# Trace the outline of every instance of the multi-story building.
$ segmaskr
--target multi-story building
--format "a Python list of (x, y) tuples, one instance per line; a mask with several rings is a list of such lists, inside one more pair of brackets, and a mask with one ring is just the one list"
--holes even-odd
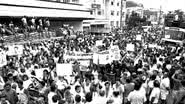
[[(144, 11), (144, 15), (147, 19), (147, 21), (149, 21), (154, 24), (157, 24), (159, 22), (160, 16), (161, 15), (162, 15), (162, 13), (159, 9), (149, 8), (151, 9), (145, 9)], [(161, 14), (160, 14), (160, 13), (161, 13)]]
[(0, 0), (0, 19), (0, 23), (4, 22), (8, 22), (6, 21), (1, 21), (2, 20), (10, 20), (8, 19), (16, 20), (12, 22), (16, 22), (21, 21), (22, 16), (33, 17), (40, 18), (45, 17), (49, 18), (50, 22), (52, 27), (56, 27), (61, 26), (64, 24), (67, 24), (73, 27), (73, 29), (77, 31), (81, 31), (83, 30), (82, 25), (82, 21), (86, 19), (90, 19), (91, 17), (90, 12), (91, 11), (81, 4), (80, 0)]
[(133, 11), (138, 14), (140, 14), (138, 15), (142, 18), (144, 15), (144, 8), (141, 6), (137, 6), (135, 7), (130, 7), (126, 8), (127, 10), (127, 15), (130, 16), (131, 15)]
[(113, 28), (120, 27), (121, 13), (121, 0), (83, 0), (84, 2), (83, 4), (88, 8), (91, 10), (91, 15), (96, 19), (92, 20), (87, 20), (83, 21), (83, 27), (85, 31), (88, 31), (92, 33), (110, 33)]

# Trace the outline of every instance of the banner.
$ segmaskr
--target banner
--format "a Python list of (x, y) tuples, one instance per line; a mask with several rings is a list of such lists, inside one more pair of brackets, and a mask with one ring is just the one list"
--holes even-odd
[(72, 64), (56, 64), (56, 72), (58, 76), (68, 76), (72, 75), (73, 69)]
[(135, 52), (133, 51), (135, 51), (135, 47), (134, 44), (127, 44), (126, 50), (129, 51)]
[(22, 55), (23, 53), (23, 49), (24, 49), (22, 45), (12, 45), (10, 46), (9, 44), (8, 48), (8, 52), (6, 53), (10, 56), (17, 55)]
[(93, 54), (85, 53), (75, 53), (73, 54), (65, 54), (64, 57), (65, 60), (72, 60), (70, 61), (77, 60), (89, 60), (93, 58), (93, 56), (92, 58)]

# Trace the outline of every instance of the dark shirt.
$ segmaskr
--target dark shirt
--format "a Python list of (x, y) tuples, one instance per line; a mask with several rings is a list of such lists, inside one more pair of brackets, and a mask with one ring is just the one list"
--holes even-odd
[(5, 94), (7, 99), (10, 103), (11, 104), (16, 104), (18, 101), (18, 97), (16, 93), (17, 92), (13, 90), (7, 91), (3, 90), (5, 91), (1, 92)]

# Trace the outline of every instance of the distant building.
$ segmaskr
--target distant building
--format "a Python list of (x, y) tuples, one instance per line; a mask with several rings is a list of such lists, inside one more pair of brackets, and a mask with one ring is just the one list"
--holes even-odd
[[(83, 3), (81, 3), (85, 5), (85, 7), (90, 9), (91, 11), (91, 16), (92, 16), (96, 19), (92, 20), (84, 20), (83, 23), (83, 29), (92, 33), (107, 33), (111, 32), (112, 29), (120, 27), (121, 9), (121, 0), (81, 0), (85, 2)], [(123, 11), (124, 13), (124, 10)]]
[[(3, 23), (6, 22), (11, 19), (14, 23), (18, 23), (23, 16), (27, 16), (28, 18), (32, 18), (33, 16), (37, 18), (45, 18), (45, 17), (49, 18), (51, 26), (52, 27), (60, 27), (65, 24), (66, 25), (72, 26), (75, 31), (81, 31), (83, 30), (82, 25), (82, 21), (86, 19), (92, 19), (91, 15), (90, 14), (90, 10), (86, 8), (86, 7), (82, 5), (80, 0), (0, 0), (0, 23), (3, 22)], [(83, 0), (81, 1), (85, 1), (87, 0)]]
[[(161, 12), (159, 9), (155, 9), (151, 8), (149, 9), (145, 9), (144, 11), (144, 15), (147, 19), (147, 21), (149, 21), (154, 24), (156, 24), (160, 21), (162, 21), (162, 10)], [(160, 18), (161, 20), (159, 20)]]
[(139, 6), (135, 7), (130, 7), (126, 8), (127, 10), (127, 14), (129, 18), (130, 16), (131, 15), (133, 11), (138, 14), (139, 14), (139, 15), (142, 19), (144, 15), (144, 8), (142, 6)]

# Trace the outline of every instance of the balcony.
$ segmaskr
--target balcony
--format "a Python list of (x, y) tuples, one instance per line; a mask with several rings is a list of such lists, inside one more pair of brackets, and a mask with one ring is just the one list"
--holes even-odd
[(109, 28), (93, 28), (91, 27), (90, 31), (93, 33), (108, 33), (112, 30)]
[(72, 18), (91, 18), (90, 13), (91, 12), (87, 9), (81, 4), (76, 3), (71, 1), (72, 2), (60, 2), (57, 0), (1, 0), (0, 3), (0, 16), (24, 16), (24, 15), (32, 17), (32, 16), (41, 17), (55, 17)]

